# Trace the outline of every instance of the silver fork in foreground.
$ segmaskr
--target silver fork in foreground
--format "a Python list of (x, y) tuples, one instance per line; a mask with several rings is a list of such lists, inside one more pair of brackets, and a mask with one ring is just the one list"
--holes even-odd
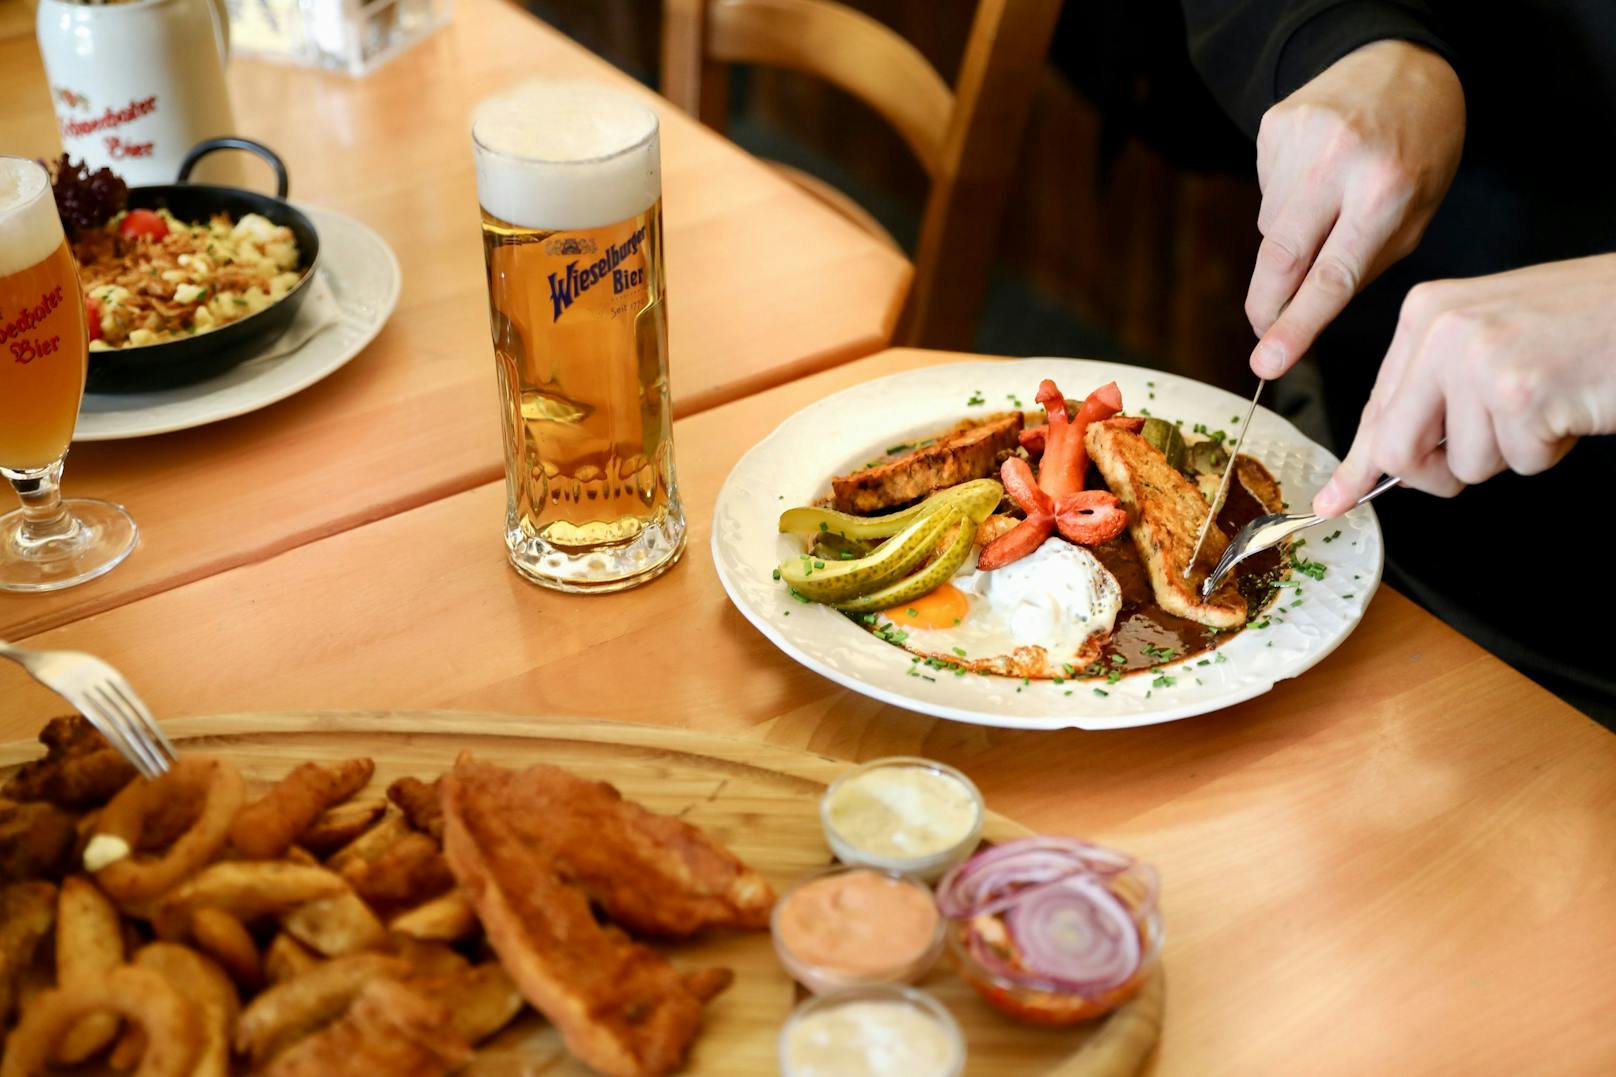
[(142, 700), (119, 672), (96, 656), (74, 651), (32, 651), (0, 641), (0, 656), (14, 660), (36, 680), (71, 703), (144, 776), (152, 779), (167, 771), (176, 759), (176, 751)]
[[(1233, 537), (1221, 558), (1201, 587), (1202, 598), (1210, 596), (1236, 564), (1255, 554), (1274, 547), (1294, 533), (1321, 522), (1326, 518), (1311, 513), (1303, 514), (1276, 513), (1259, 517), (1250, 522)], [(1401, 482), (1399, 478), (1387, 476), (1365, 495), (1356, 502), (1355, 506), (1364, 504)]]

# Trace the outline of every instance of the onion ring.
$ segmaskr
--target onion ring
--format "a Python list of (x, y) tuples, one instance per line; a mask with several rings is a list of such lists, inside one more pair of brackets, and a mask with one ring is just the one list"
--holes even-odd
[(142, 1028), (147, 1046), (132, 1077), (190, 1077), (201, 1046), (201, 1029), (196, 1009), (157, 972), (124, 965), (96, 979), (80, 981), (45, 992), (29, 1005), (19, 1024), (6, 1040), (4, 1056), (0, 1061), (0, 1077), (42, 1077), (47, 1071), (52, 1051), (72, 1027), (84, 1016), (105, 1012), (116, 1013)]
[[(122, 903), (136, 903), (156, 898), (208, 864), (224, 847), (232, 821), (245, 800), (245, 782), (235, 766), (210, 756), (186, 756), (156, 780), (137, 778), (119, 792), (102, 811), (95, 832), (122, 839), (133, 850), (141, 849), (152, 828), (148, 822), (163, 819), (172, 798), (195, 798), (200, 790), (199, 807), (193, 823), (161, 853), (153, 856), (136, 853), (110, 863), (94, 874), (97, 882), (109, 896)], [(173, 827), (165, 822), (165, 831)]]

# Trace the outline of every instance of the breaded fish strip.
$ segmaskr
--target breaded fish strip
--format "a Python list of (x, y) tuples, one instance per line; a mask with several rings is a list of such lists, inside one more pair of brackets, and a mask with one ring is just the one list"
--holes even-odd
[(1090, 424), (1084, 439), (1089, 455), (1129, 515), (1128, 529), (1147, 571), (1157, 603), (1168, 612), (1210, 627), (1229, 629), (1245, 625), (1248, 610), (1232, 576), (1207, 599), (1200, 597), (1200, 587), (1228, 545), (1228, 538), (1214, 522), (1208, 530), (1201, 554), (1188, 578), (1183, 576), (1209, 505), (1195, 484), (1168, 463), (1164, 455), (1121, 421), (1110, 420)]
[[(615, 922), (631, 932), (670, 937), (687, 937), (709, 927), (766, 929), (775, 898), (768, 881), (699, 829), (679, 819), (656, 814), (626, 799), (610, 784), (583, 778), (557, 767), (539, 764), (519, 773), (521, 803), (537, 822), (531, 836), (545, 847), (563, 881), (579, 886)], [(486, 770), (490, 782), (512, 781), (513, 773), (492, 765), (463, 760), (455, 770), (461, 777)]]
[(495, 952), (528, 1001), (558, 1028), (569, 1051), (607, 1077), (656, 1077), (678, 1068), (699, 1030), (705, 1000), (728, 984), (729, 975), (721, 970), (686, 978), (657, 953), (598, 923), (582, 890), (563, 882), (540, 835), (555, 824), (546, 814), (548, 799), (536, 793), (531, 771), (518, 773), (462, 758), (444, 781), (445, 852), (461, 888), (475, 906)]

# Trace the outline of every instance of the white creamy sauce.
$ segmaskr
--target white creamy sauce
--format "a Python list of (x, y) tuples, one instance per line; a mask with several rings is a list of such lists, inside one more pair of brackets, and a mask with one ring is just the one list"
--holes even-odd
[(947, 1077), (957, 1070), (956, 1044), (937, 1020), (903, 1002), (871, 1000), (849, 1002), (805, 1015), (792, 1024), (785, 1047), (785, 1068), (790, 1077)]
[(868, 771), (841, 783), (826, 808), (835, 831), (852, 846), (879, 856), (909, 859), (936, 855), (953, 848), (969, 836), (977, 821), (977, 806), (968, 789), (954, 777), (919, 766), (889, 766)]

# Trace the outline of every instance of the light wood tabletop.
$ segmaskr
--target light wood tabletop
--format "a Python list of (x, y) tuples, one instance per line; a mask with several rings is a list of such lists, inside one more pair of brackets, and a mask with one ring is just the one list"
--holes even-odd
[[(679, 421), (677, 466), (693, 529), (685, 562), (651, 585), (622, 595), (581, 597), (543, 592), (519, 580), (503, 561), (501, 487), (486, 485), (23, 641), (32, 646), (85, 648), (117, 664), (163, 716), (310, 708), (465, 708), (514, 714), (565, 713), (742, 735), (849, 759), (918, 752), (965, 768), (997, 811), (1038, 829), (1082, 835), (1126, 849), (1158, 865), (1165, 881), (1167, 1019), (1155, 1073), (1594, 1073), (1616, 1068), (1616, 822), (1616, 738), (1385, 587), (1354, 634), (1311, 672), (1249, 703), (1196, 719), (1119, 732), (1018, 733), (936, 721), (849, 692), (786, 659), (733, 609), (718, 584), (707, 543), (716, 491), (738, 457), (795, 410), (839, 388), (898, 370), (964, 357), (893, 350)], [(28, 736), (62, 705), (10, 669), (0, 668), (0, 739)]]
[[(501, 472), (498, 412), (468, 121), (474, 103), (500, 88), (533, 76), (597, 79), (629, 89), (657, 107), (662, 119), (671, 376), (675, 413), (685, 415), (871, 352), (887, 342), (911, 272), (906, 260), (595, 56), (503, 0), (460, 0), (451, 25), (366, 78), (241, 60), (230, 65), (233, 102), (242, 132), (275, 147), (289, 163), (293, 198), (346, 213), (374, 227), (398, 253), (405, 279), (399, 308), (379, 338), (348, 366), (308, 391), (250, 416), (187, 432), (131, 441), (80, 445), (70, 455), (63, 491), (122, 501), (143, 529), (143, 544), (130, 560), (102, 580), (50, 596), (0, 596), (0, 638), (34, 632), (495, 479)], [(0, 40), (0, 153), (55, 154), (55, 121), (32, 34)]]

